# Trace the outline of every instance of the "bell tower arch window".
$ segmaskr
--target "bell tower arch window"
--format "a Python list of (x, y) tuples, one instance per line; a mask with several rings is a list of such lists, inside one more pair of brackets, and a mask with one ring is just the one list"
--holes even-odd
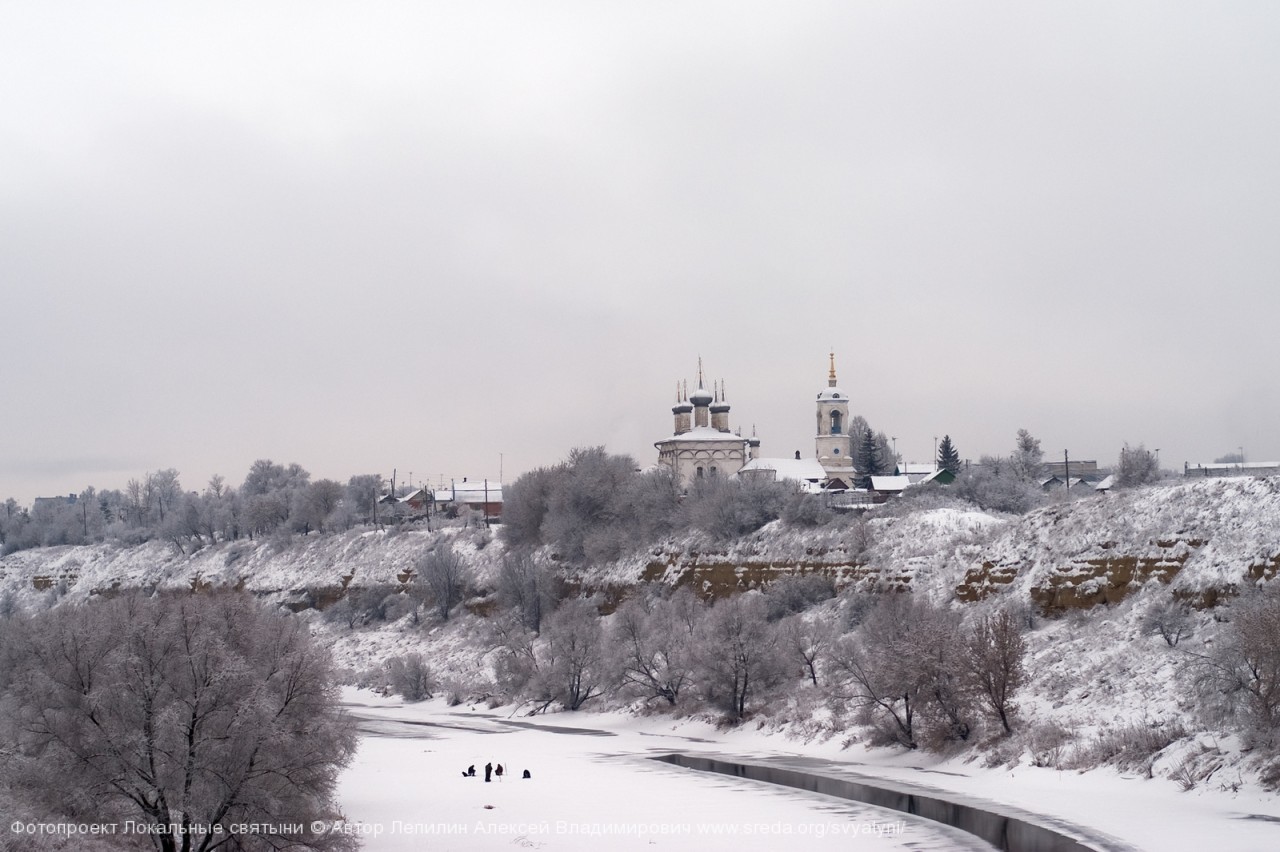
[(832, 410), (830, 413), (830, 434), (835, 435), (842, 434), (842, 423), (841, 412), (838, 410)]

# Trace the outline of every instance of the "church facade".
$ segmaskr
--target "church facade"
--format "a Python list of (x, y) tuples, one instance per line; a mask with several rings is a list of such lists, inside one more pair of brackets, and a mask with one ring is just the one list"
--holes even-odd
[(731, 431), (728, 424), (729, 404), (724, 400), (723, 383), (710, 392), (704, 386), (701, 362), (699, 362), (698, 387), (691, 396), (686, 390), (677, 392), (677, 404), (672, 410), (674, 421), (674, 435), (654, 443), (659, 453), (658, 464), (670, 468), (682, 488), (688, 488), (698, 480), (736, 475), (758, 451), (759, 441), (753, 438), (749, 439)]
[(722, 383), (709, 391), (705, 389), (700, 360), (698, 374), (698, 386), (693, 395), (677, 389), (677, 405), (673, 407), (674, 431), (672, 436), (656, 442), (659, 464), (671, 470), (682, 488), (687, 488), (699, 479), (732, 476), (795, 480), (805, 490), (846, 490), (854, 487), (856, 472), (853, 463), (852, 439), (848, 433), (850, 397), (838, 387), (833, 352), (830, 359), (827, 386), (817, 393), (815, 455), (812, 459), (786, 459), (760, 458), (760, 441), (757, 437), (746, 438), (730, 430), (728, 422), (729, 404), (725, 401)]

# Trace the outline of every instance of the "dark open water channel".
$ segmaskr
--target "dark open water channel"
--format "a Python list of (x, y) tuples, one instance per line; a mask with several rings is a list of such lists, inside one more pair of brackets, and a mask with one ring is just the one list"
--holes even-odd
[(680, 754), (668, 754), (654, 759), (687, 768), (780, 785), (868, 804), (941, 823), (977, 836), (1003, 852), (1107, 852), (1130, 849), (1126, 844), (1093, 840), (1087, 843), (1033, 822), (932, 796), (883, 788), (866, 783), (812, 774), (788, 768), (741, 763)]

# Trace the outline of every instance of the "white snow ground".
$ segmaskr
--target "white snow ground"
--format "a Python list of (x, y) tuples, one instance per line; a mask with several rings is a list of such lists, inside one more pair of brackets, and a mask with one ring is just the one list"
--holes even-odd
[[(510, 715), (511, 708), (449, 707), (441, 700), (412, 704), (349, 688), (345, 697), (365, 732), (357, 758), (342, 777), (338, 797), (348, 820), (361, 824), (368, 850), (533, 848), (555, 850), (622, 848), (771, 850), (780, 848), (939, 849), (987, 848), (969, 836), (856, 803), (660, 764), (646, 757), (675, 751), (761, 760), (805, 759), (823, 774), (879, 777), (972, 804), (995, 803), (1045, 817), (1044, 824), (1082, 826), (1087, 836), (1114, 838), (1119, 848), (1150, 850), (1272, 850), (1280, 848), (1280, 801), (1266, 794), (1202, 789), (1182, 793), (1171, 780), (1138, 780), (1105, 769), (1080, 773), (1021, 766), (1011, 770), (882, 749), (841, 748), (839, 743), (803, 744), (754, 729), (721, 731), (703, 722), (610, 713), (563, 713), (531, 719)], [(501, 783), (461, 778), (461, 770), (474, 763), (480, 775), (489, 760), (510, 770)], [(427, 826), (436, 833), (408, 834), (402, 825)], [(526, 782), (518, 776), (527, 767), (534, 777)]]

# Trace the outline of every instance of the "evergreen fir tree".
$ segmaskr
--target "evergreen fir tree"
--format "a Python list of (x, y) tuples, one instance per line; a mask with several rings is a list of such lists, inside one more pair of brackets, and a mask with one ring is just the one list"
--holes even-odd
[(879, 445), (875, 434), (868, 428), (864, 433), (858, 452), (858, 469), (862, 476), (860, 482), (862, 488), (871, 488), (871, 477), (883, 474), (883, 463), (880, 456)]
[(949, 471), (954, 474), (960, 473), (960, 458), (948, 434), (944, 436), (938, 448), (937, 468)]

